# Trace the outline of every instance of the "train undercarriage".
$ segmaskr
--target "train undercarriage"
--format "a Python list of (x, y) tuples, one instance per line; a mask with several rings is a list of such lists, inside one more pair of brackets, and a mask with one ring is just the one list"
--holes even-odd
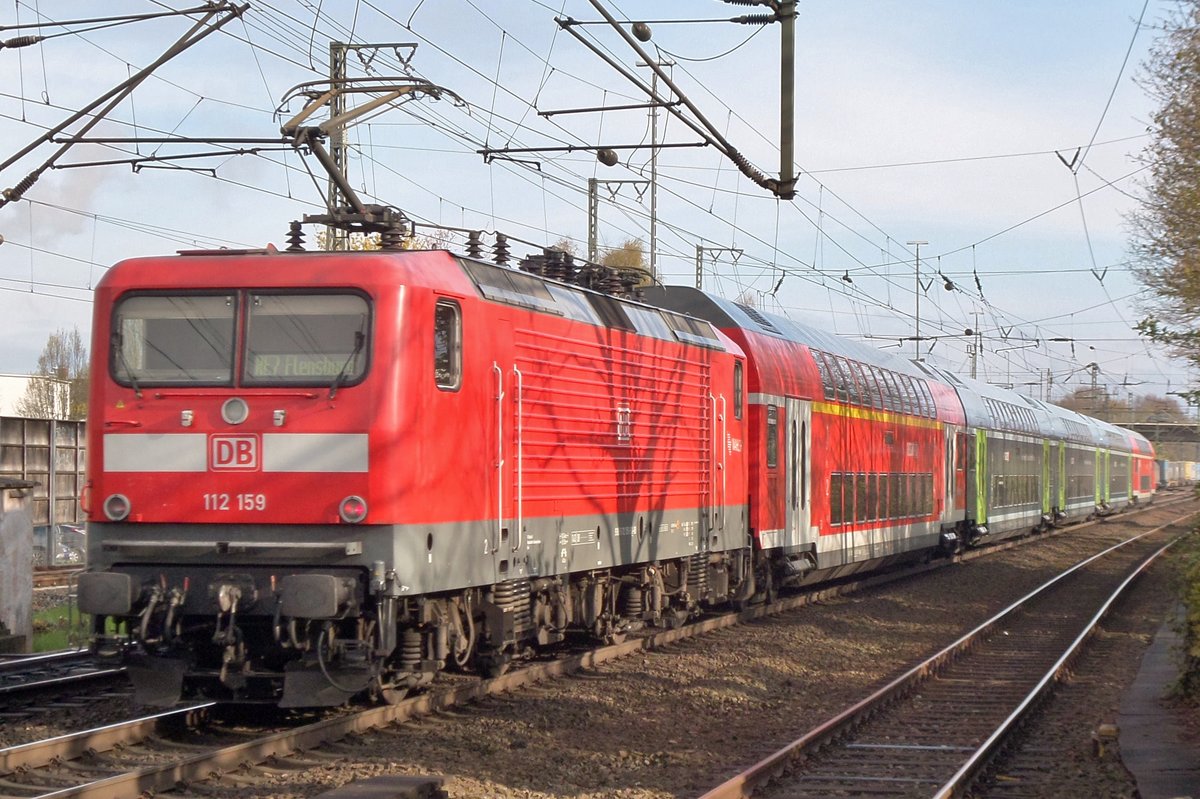
[(732, 602), (748, 603), (764, 596), (777, 581), (764, 553), (744, 549), (608, 570), (509, 581), (490, 586), (412, 597), (398, 596), (387, 575), (354, 568), (315, 570), (277, 578), (261, 566), (204, 570), (142, 566), (83, 575), (79, 587), (80, 607), (95, 614), (95, 652), (125, 664), (140, 704), (169, 707), (181, 699), (209, 699), (221, 702), (259, 702), (287, 708), (336, 706), (361, 698), (390, 704), (429, 682), (443, 669), (495, 676), (542, 648), (576, 638), (613, 643), (642, 628), (676, 626), (705, 609)]

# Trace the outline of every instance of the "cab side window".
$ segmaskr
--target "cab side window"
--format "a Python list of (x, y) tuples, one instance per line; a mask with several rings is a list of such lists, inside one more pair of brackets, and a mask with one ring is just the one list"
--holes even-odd
[(462, 322), (460, 305), (452, 300), (440, 300), (435, 304), (433, 334), (433, 367), (435, 382), (439, 389), (450, 391), (456, 390), (461, 386), (462, 374)]
[(735, 362), (734, 367), (734, 411), (735, 419), (741, 419), (743, 414), (743, 367), (741, 362)]

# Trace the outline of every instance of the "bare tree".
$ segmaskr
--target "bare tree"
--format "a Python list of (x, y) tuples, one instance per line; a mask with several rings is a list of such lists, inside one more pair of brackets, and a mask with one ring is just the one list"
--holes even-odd
[(51, 334), (38, 359), (36, 370), (23, 395), (15, 407), (18, 414), (31, 418), (86, 419), (89, 378), (88, 352), (78, 328), (74, 328), (70, 331), (60, 330)]
[(645, 243), (638, 239), (631, 238), (622, 243), (619, 247), (607, 250), (601, 257), (600, 262), (606, 266), (620, 268), (645, 268)]

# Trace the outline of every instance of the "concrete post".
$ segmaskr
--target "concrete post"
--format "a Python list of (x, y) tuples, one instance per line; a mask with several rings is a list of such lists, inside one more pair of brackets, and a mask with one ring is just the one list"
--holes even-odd
[(0, 477), (0, 652), (29, 653), (32, 649), (32, 578), (33, 538), (30, 505), (34, 482), (8, 477)]

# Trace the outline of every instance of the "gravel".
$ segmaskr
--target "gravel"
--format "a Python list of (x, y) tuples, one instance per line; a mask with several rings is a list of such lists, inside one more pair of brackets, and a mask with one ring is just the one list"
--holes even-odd
[(53, 608), (66, 603), (68, 591), (64, 586), (63, 588), (51, 588), (37, 589), (33, 591), (32, 600), (32, 610), (34, 613)]
[[(1118, 541), (1123, 525), (1147, 523), (1144, 515), (1133, 521), (1115, 520), (899, 582), (626, 658), (576, 675), (415, 722), (365, 734), (337, 746), (338, 756), (297, 776), (277, 772), (255, 787), (229, 787), (230, 797), (311, 797), (352, 780), (390, 774), (443, 774), (450, 797), (546, 799), (656, 799), (694, 797), (808, 730), (953, 640), (1065, 566)], [(1168, 564), (1146, 573), (1097, 638), (1098, 647), (1079, 662), (1073, 682), (1043, 708), (1045, 722), (1031, 727), (1030, 751), (1052, 751), (1048, 766), (1031, 768), (1050, 772), (1047, 788), (1028, 795), (1137, 796), (1131, 778), (1115, 757), (1097, 758), (1092, 753), (1092, 731), (1100, 722), (1115, 721), (1120, 695), (1134, 676), (1141, 655), (1174, 601), (1167, 586)], [(1165, 520), (1184, 513), (1157, 509), (1150, 512)], [(1027, 768), (1011, 760), (1008, 779)]]

